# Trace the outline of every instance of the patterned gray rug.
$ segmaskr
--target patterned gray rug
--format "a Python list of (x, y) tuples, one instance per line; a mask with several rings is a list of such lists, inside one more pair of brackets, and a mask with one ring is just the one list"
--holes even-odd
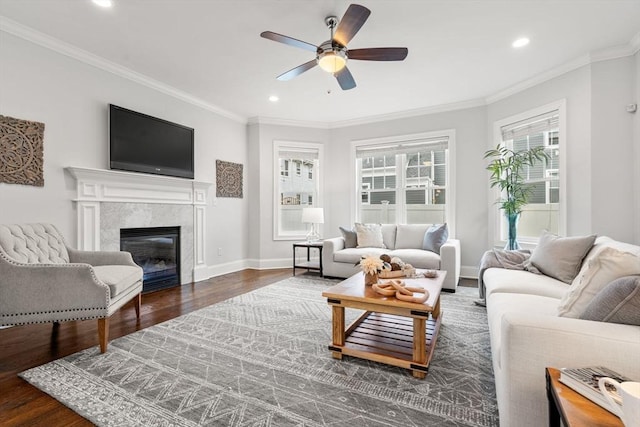
[[(486, 312), (473, 304), (478, 290), (461, 287), (455, 294), (443, 293), (441, 304), (444, 317), (433, 361), (425, 380), (414, 379), (407, 370), (346, 357), (341, 361), (332, 358), (327, 348), (331, 338), (331, 310), (321, 293), (332, 281), (298, 276), (111, 341), (107, 354), (100, 354), (97, 346), (24, 372), (20, 376), (97, 425), (104, 426), (369, 426), (498, 426)], [(347, 310), (351, 321), (358, 312)]]

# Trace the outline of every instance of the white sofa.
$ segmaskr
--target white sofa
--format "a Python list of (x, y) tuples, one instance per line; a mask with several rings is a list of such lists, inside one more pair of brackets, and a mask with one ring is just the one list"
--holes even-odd
[(349, 277), (361, 270), (356, 264), (363, 255), (375, 255), (388, 254), (392, 257), (398, 257), (403, 261), (412, 265), (417, 268), (445, 270), (447, 274), (443, 289), (456, 292), (460, 274), (460, 240), (450, 239), (440, 247), (440, 254), (422, 249), (423, 241), (425, 233), (432, 224), (414, 224), (406, 225), (382, 224), (382, 231), (383, 242), (387, 249), (366, 247), (345, 248), (345, 241), (343, 237), (338, 237), (324, 240), (322, 257), (323, 265), (323, 274), (326, 276), (344, 278)]
[[(501, 427), (547, 426), (548, 412), (545, 384), (545, 367), (571, 367), (606, 366), (635, 380), (640, 380), (640, 326), (586, 320), (558, 316), (558, 309), (563, 303), (563, 297), (578, 280), (587, 280), (591, 271), (597, 266), (604, 246), (637, 255), (637, 272), (631, 274), (640, 274), (640, 247), (600, 237), (583, 260), (581, 269), (571, 285), (547, 276), (520, 270), (490, 268), (485, 271), (482, 278), (486, 288), (486, 298), (494, 374)], [(619, 277), (628, 275), (629, 271), (620, 273)]]

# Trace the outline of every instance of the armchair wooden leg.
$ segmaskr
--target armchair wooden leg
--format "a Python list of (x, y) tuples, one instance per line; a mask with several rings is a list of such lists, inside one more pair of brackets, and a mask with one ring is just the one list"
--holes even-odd
[(105, 353), (107, 349), (108, 338), (109, 328), (109, 318), (102, 318), (98, 320), (98, 328), (99, 338), (100, 352)]
[(141, 302), (141, 293), (139, 293), (136, 298), (135, 306), (136, 316), (138, 320), (140, 318)]

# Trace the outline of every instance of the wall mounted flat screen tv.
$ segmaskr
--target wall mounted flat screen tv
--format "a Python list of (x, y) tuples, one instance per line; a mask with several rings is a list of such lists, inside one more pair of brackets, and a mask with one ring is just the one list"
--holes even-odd
[(194, 129), (110, 104), (109, 116), (110, 168), (120, 170), (138, 172), (194, 179)]

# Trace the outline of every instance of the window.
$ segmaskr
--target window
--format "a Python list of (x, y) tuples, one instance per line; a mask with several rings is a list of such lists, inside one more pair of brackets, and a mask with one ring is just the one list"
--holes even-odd
[(435, 133), (399, 137), (381, 140), (358, 142), (354, 144), (355, 150), (356, 178), (358, 191), (356, 211), (356, 221), (367, 223), (401, 223), (408, 224), (448, 222), (451, 229), (453, 219), (452, 186), (450, 169), (453, 147), (453, 130)]
[[(318, 144), (282, 142), (275, 141), (274, 146), (274, 163), (275, 167), (274, 176), (275, 180), (274, 185), (275, 192), (274, 209), (274, 240), (299, 239), (307, 235), (309, 225), (301, 222), (303, 207), (320, 207), (320, 184), (319, 179), (321, 152), (322, 146)], [(295, 169), (295, 173), (289, 173), (290, 168)]]
[[(562, 124), (564, 120), (564, 100), (497, 122), (493, 128), (499, 143), (516, 151), (543, 146), (550, 159), (537, 163), (532, 167), (526, 167), (524, 174), (527, 184), (532, 191), (528, 204), (524, 207), (518, 223), (518, 241), (522, 243), (534, 243), (544, 230), (557, 234), (564, 234), (564, 197), (562, 177), (563, 165), (567, 163), (564, 157), (564, 138), (562, 132)], [(494, 242), (498, 245), (502, 245), (508, 233), (506, 221), (503, 214), (493, 202), (500, 197), (498, 193), (492, 193), (492, 214), (495, 218)]]

